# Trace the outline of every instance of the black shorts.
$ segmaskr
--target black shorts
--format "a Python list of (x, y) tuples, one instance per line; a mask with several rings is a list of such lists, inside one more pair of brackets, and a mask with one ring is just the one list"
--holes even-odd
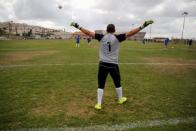
[(105, 82), (108, 74), (109, 72), (112, 78), (116, 88), (117, 88), (121, 87), (120, 76), (120, 74), (118, 64), (107, 63), (105, 62), (100, 62), (99, 64), (98, 79), (98, 88), (103, 89), (104, 89), (105, 85)]

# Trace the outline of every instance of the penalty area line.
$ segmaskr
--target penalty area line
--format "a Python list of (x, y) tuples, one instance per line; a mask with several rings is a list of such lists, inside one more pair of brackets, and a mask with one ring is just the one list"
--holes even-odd
[(161, 119), (153, 120), (139, 121), (126, 123), (111, 125), (99, 125), (83, 127), (71, 127), (53, 128), (30, 128), (16, 129), (17, 131), (21, 130), (34, 131), (44, 131), (42, 130), (61, 131), (65, 130), (68, 131), (79, 131), (83, 130), (88, 131), (98, 131), (103, 130), (101, 131), (116, 130), (120, 130), (118, 131), (130, 129), (144, 128), (148, 128), (164, 126), (173, 126), (181, 124), (191, 124), (196, 122), (196, 117), (188, 117), (186, 118), (173, 118), (165, 120), (159, 120)]
[[(16, 64), (8, 65), (0, 65), (0, 68), (7, 68), (22, 67), (29, 67), (44, 66), (67, 66), (65, 65), (70, 66), (76, 66), (91, 65), (98, 65), (98, 63), (68, 63), (64, 64), (18, 64), (14, 65)], [(161, 65), (176, 66), (196, 66), (196, 64), (192, 63), (194, 64), (177, 63), (119, 63), (119, 65)]]

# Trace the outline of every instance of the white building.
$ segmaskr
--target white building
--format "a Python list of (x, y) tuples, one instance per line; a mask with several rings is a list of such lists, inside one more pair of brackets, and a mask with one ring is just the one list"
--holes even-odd
[(131, 40), (142, 41), (144, 39), (146, 32), (138, 32), (138, 33), (126, 39)]
[(49, 38), (54, 39), (67, 39), (71, 38), (72, 34), (68, 32), (64, 32), (63, 30), (59, 30), (47, 28), (42, 27), (38, 26), (29, 25), (24, 23), (15, 23), (11, 21), (9, 22), (0, 22), (0, 29), (4, 30), (7, 33), (12, 35), (16, 35), (23, 36), (24, 33), (28, 33), (28, 32), (32, 31), (32, 36), (36, 39), (46, 38), (51, 39)]

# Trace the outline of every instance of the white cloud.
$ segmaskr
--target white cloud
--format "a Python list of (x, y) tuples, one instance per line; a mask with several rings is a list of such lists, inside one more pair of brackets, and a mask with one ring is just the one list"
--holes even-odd
[[(68, 30), (74, 30), (68, 25), (72, 21), (76, 21), (83, 26), (92, 30), (101, 29), (105, 29), (106, 25), (110, 23), (114, 23), (118, 31), (127, 31), (134, 27), (141, 25), (145, 20), (150, 19), (156, 20), (152, 27), (152, 36), (167, 36), (169, 37), (174, 36), (181, 37), (181, 33), (182, 25), (183, 18), (181, 14), (182, 12), (187, 11), (189, 14), (186, 20), (185, 33), (185, 37), (195, 37), (196, 35), (195, 28), (196, 30), (196, 20), (195, 22), (196, 14), (196, 1), (194, 0), (134, 0), (69, 0), (0, 0), (0, 21), (5, 21), (10, 20), (29, 23), (31, 24), (54, 28), (65, 28)], [(57, 9), (60, 4), (63, 8), (61, 10)], [(145, 29), (149, 35), (149, 28)]]

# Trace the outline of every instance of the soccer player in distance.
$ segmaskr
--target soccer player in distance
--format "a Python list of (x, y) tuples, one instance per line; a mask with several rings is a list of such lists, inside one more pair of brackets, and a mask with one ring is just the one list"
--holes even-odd
[(120, 42), (124, 41), (127, 38), (137, 33), (149, 25), (153, 23), (152, 19), (148, 21), (145, 21), (143, 25), (128, 32), (121, 34), (117, 35), (113, 33), (115, 33), (115, 27), (113, 24), (109, 24), (106, 29), (107, 33), (105, 34), (98, 34), (82, 27), (77, 23), (73, 22), (70, 25), (78, 29), (87, 35), (99, 41), (100, 42), (99, 55), (99, 61), (98, 80), (97, 99), (97, 104), (95, 105), (95, 109), (100, 110), (102, 109), (101, 103), (102, 105), (102, 99), (104, 92), (105, 83), (108, 73), (110, 74), (112, 78), (115, 85), (118, 98), (118, 103), (121, 104), (125, 103), (127, 100), (127, 98), (122, 96), (122, 90), (120, 77), (120, 73), (118, 65), (118, 59)]

